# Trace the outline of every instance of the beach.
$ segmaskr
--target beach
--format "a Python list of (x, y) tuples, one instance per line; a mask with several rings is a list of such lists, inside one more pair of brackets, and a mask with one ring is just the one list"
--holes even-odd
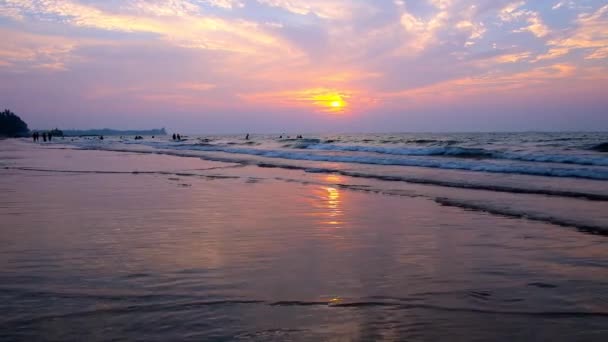
[[(539, 161), (532, 152), (520, 153), (506, 149), (489, 156), (485, 150), (458, 150), (419, 141), (398, 150), (391, 142), (369, 143), (366, 136), (340, 142), (324, 138), (289, 140), (253, 136), (250, 142), (241, 137), (191, 138), (179, 143), (165, 137), (136, 142), (131, 139), (57, 139), (51, 144), (35, 144), (23, 139), (0, 140), (0, 311), (0, 340), (106, 341), (111, 340), (255, 340), (259, 341), (426, 340), (484, 341), (501, 340), (604, 341), (608, 335), (608, 157), (591, 151), (545, 153)], [(588, 138), (600, 142), (606, 135)]]

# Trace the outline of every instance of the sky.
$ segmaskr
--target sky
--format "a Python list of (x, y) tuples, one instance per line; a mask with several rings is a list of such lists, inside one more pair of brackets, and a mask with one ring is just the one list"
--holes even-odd
[(0, 0), (0, 106), (13, 110), (33, 128), (83, 129), (108, 127), (130, 129), (161, 128), (186, 133), (293, 132), (382, 132), (447, 131), (608, 130), (608, 0), (205, 0)]

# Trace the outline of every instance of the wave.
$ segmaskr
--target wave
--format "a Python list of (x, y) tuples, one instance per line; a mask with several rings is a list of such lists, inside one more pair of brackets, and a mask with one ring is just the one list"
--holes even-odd
[[(203, 155), (196, 153), (192, 149), (176, 151), (168, 149), (152, 150), (144, 150), (119, 148), (107, 146), (81, 146), (82, 149), (103, 150), (107, 151), (152, 154), (162, 154), (180, 157), (193, 157), (211, 161), (236, 164), (238, 165), (227, 167), (236, 167), (246, 165), (255, 165), (259, 167), (270, 168), (276, 168), (296, 170), (301, 170), (310, 173), (334, 173), (349, 177), (374, 179), (386, 181), (397, 181), (409, 183), (446, 187), (523, 194), (537, 194), (541, 195), (584, 199), (594, 201), (608, 201), (608, 194), (567, 190), (551, 189), (526, 186), (519, 187), (483, 183), (461, 182), (444, 180), (429, 178), (423, 178), (404, 175), (386, 175), (344, 170), (334, 167), (314, 167), (284, 163), (280, 162), (261, 161), (216, 155)], [(214, 146), (212, 150), (202, 147), (197, 150), (204, 151), (224, 151)]]
[(412, 139), (410, 140), (406, 140), (405, 143), (424, 144), (435, 144), (450, 145), (459, 143), (459, 141), (455, 140), (447, 140), (427, 139)]
[[(393, 176), (377, 175), (345, 171), (332, 171), (335, 173), (350, 177), (361, 178), (368, 178), (389, 181), (400, 181), (408, 183), (430, 185), (454, 188), (466, 189), (481, 190), (519, 194), (531, 194), (582, 199), (593, 201), (608, 201), (608, 195), (564, 190), (557, 190), (525, 187), (527, 188), (520, 188), (508, 186), (468, 183), (445, 181), (433, 179), (414, 178), (398, 176)], [(316, 169), (311, 172), (322, 172), (322, 170)], [(387, 192), (387, 194), (392, 194), (392, 192)], [(344, 187), (350, 187), (346, 185)], [(327, 172), (332, 172), (328, 170)]]
[(395, 148), (376, 146), (342, 145), (326, 144), (308, 144), (297, 148), (316, 150), (331, 151), (368, 152), (392, 155), (415, 156), (440, 156), (466, 158), (487, 159), (502, 159), (531, 162), (557, 163), (596, 166), (608, 166), (608, 158), (601, 156), (594, 157), (590, 156), (564, 155), (547, 154), (547, 155), (517, 153), (488, 150), (481, 148), (450, 147), (410, 148), (405, 147), (401, 148)]
[[(353, 142), (369, 144), (378, 144), (376, 143), (385, 144), (413, 144), (430, 145), (434, 144), (439, 145), (450, 145), (462, 142), (457, 140), (435, 139), (422, 139), (424, 138), (416, 139), (402, 139), (366, 139), (352, 140), (349, 142)], [(323, 143), (330, 143), (336, 141), (326, 141)]]
[(537, 316), (545, 318), (568, 318), (572, 317), (581, 318), (587, 317), (608, 318), (608, 312), (598, 311), (541, 311), (484, 309), (475, 307), (459, 306), (447, 306), (417, 303), (406, 303), (402, 300), (374, 301), (365, 300), (357, 301), (304, 301), (298, 300), (272, 301), (257, 299), (224, 299), (212, 301), (201, 301), (195, 300), (183, 302), (153, 303), (145, 303), (113, 304), (98, 308), (73, 311), (64, 313), (43, 315), (13, 319), (2, 323), (2, 327), (27, 326), (49, 321), (88, 317), (100, 317), (124, 314), (132, 314), (158, 312), (167, 312), (196, 309), (201, 309), (206, 307), (241, 306), (245, 305), (254, 306), (281, 307), (289, 306), (294, 307), (302, 307), (321, 306), (332, 310), (351, 309), (363, 310), (369, 308), (375, 308), (386, 307), (392, 310), (429, 310), (442, 312), (470, 313), (491, 315), (528, 316)]
[(591, 149), (600, 152), (608, 152), (608, 142), (604, 142), (604, 143), (599, 144), (592, 147)]
[(318, 144), (316, 145), (309, 145), (304, 148), (315, 150), (334, 151), (367, 152), (396, 155), (417, 156), (453, 156), (477, 158), (490, 157), (494, 154), (490, 151), (474, 148), (450, 147), (417, 148), (392, 148), (377, 146), (340, 145), (324, 144)]
[(506, 216), (516, 218), (520, 218), (547, 223), (560, 226), (568, 227), (572, 227), (584, 232), (585, 232), (608, 236), (608, 226), (598, 226), (563, 218), (559, 218), (538, 213), (534, 213), (519, 211), (514, 209), (475, 202), (464, 201), (446, 198), (436, 198), (435, 201), (440, 204), (447, 206), (451, 206), (470, 210), (481, 211), (496, 215)]
[[(298, 169), (310, 172), (334, 173), (351, 177), (368, 178), (389, 181), (395, 181), (467, 189), (483, 190), (500, 192), (543, 195), (576, 198), (598, 201), (608, 201), (608, 195), (561, 190), (536, 188), (524, 185), (517, 187), (449, 181), (401, 176), (370, 174), (358, 172), (325, 168), (308, 168), (303, 166), (274, 164), (265, 162), (259, 162), (249, 160), (242, 163), (257, 165), (261, 167), (274, 167), (290, 169)], [(556, 217), (547, 214), (522, 211), (507, 207), (492, 205), (475, 201), (465, 201), (442, 197), (428, 196), (433, 200), (440, 204), (472, 210), (484, 211), (493, 214), (544, 222), (551, 224), (576, 228), (581, 231), (608, 236), (608, 226), (602, 226), (592, 222), (591, 223), (573, 219)], [(106, 174), (152, 174), (201, 177), (206, 178), (240, 178), (237, 176), (230, 176), (206, 175), (198, 172), (136, 171), (69, 170), (45, 169), (26, 167), (6, 167), (6, 169), (15, 169), (33, 172), (101, 173)], [(352, 184), (335, 184), (341, 188), (359, 191), (373, 192), (399, 196), (417, 197), (422, 196), (406, 191), (393, 190), (390, 188), (371, 188), (367, 186)], [(147, 150), (139, 153), (156, 153), (183, 156), (182, 154), (166, 150), (162, 151)], [(243, 165), (232, 165), (230, 166), (214, 167), (203, 169), (197, 169), (197, 171), (203, 171), (239, 167)], [(219, 160), (214, 157), (200, 156), (204, 159), (241, 163), (240, 161), (228, 158)], [(125, 152), (123, 149), (118, 152)]]
[(316, 145), (320, 144), (321, 140), (320, 139), (312, 138), (299, 138), (295, 139), (283, 139), (279, 141), (284, 142), (288, 142), (285, 144), (281, 146), (285, 148), (304, 149), (312, 145)]
[(179, 150), (191, 150), (211, 152), (221, 152), (291, 160), (304, 160), (326, 162), (337, 162), (363, 164), (409, 166), (471, 171), (478, 172), (503, 173), (556, 177), (568, 177), (601, 180), (608, 180), (608, 169), (580, 168), (550, 167), (531, 165), (506, 165), (454, 159), (450, 160), (415, 158), (387, 158), (375, 156), (345, 155), (335, 155), (313, 154), (293, 151), (235, 148), (216, 145), (210, 145), (201, 146), (189, 145), (187, 146), (174, 146)]

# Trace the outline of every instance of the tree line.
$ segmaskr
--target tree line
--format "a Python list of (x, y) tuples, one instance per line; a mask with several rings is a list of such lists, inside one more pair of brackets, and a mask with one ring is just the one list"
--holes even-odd
[(18, 116), (10, 110), (6, 109), (2, 112), (0, 112), (0, 136), (13, 137), (19, 137), (28, 136), (30, 131), (27, 124)]

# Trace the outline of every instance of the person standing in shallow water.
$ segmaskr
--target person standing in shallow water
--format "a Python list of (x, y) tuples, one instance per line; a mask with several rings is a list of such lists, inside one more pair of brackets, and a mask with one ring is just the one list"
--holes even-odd
[(50, 142), (52, 138), (52, 134), (49, 132), (47, 133), (48, 139), (49, 143)]
[(249, 135), (247, 132), (245, 139), (245, 140), (249, 140)]
[(48, 141), (47, 140), (47, 136), (46, 132), (44, 132), (42, 133), (43, 141), (44, 142)]
[(175, 133), (173, 133), (172, 137), (172, 141), (173, 139), (175, 141), (177, 138)]

